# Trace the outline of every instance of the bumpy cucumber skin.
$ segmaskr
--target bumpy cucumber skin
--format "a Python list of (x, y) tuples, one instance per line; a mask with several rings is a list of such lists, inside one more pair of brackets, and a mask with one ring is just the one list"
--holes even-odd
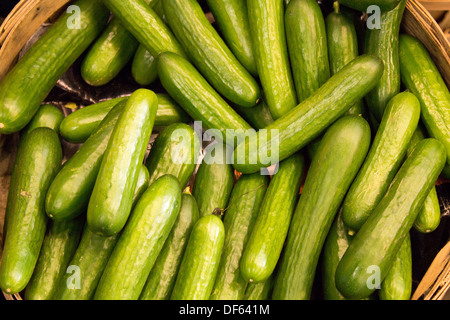
[(207, 215), (199, 219), (194, 226), (191, 232), (187, 246), (185, 251), (170, 300), (208, 300), (212, 291), (217, 273), (225, 237), (225, 229), (222, 221), (217, 215)]
[(379, 278), (382, 283), (402, 243), (413, 224), (426, 198), (443, 168), (446, 160), (445, 146), (436, 139), (430, 138), (421, 141), (399, 170), (386, 194), (361, 228), (356, 234), (340, 262), (336, 271), (336, 286), (341, 293), (348, 298), (359, 299), (367, 297), (375, 290), (375, 286), (367, 286), (374, 271), (373, 266), (378, 266)]
[(398, 4), (401, 0), (361, 0), (357, 1), (351, 0), (340, 0), (339, 2), (343, 5), (353, 9), (365, 12), (368, 8), (368, 7), (373, 5), (378, 6), (381, 10), (382, 11), (388, 11), (394, 9)]
[(383, 114), (390, 99), (399, 93), (401, 84), (400, 75), (399, 50), (399, 37), (400, 25), (406, 5), (406, 0), (401, 0), (399, 4), (392, 10), (386, 12), (382, 12), (381, 17), (381, 29), (376, 29), (368, 30), (366, 34), (365, 45), (365, 53), (372, 54), (378, 56), (384, 63), (384, 71), (380, 80), (373, 90), (368, 93), (365, 98), (366, 103), (369, 109), (378, 121), (381, 121)]
[(243, 173), (254, 173), (266, 166), (261, 159), (263, 159), (268, 150), (274, 152), (272, 144), (279, 145), (278, 160), (282, 161), (305, 146), (318, 136), (330, 125), (339, 118), (353, 105), (375, 86), (382, 73), (383, 64), (379, 58), (368, 55), (362, 55), (352, 61), (331, 78), (309, 98), (285, 115), (266, 127), (269, 132), (273, 129), (279, 130), (277, 135), (276, 131), (267, 141), (260, 141), (260, 132), (238, 145), (234, 151), (233, 165), (236, 170)]
[(218, 272), (216, 278), (214, 287), (211, 295), (210, 300), (239, 300), (243, 299), (248, 282), (243, 279), (240, 273), (239, 263), (241, 259), (243, 251), (249, 238), (260, 209), (269, 181), (268, 177), (256, 173), (251, 175), (242, 175), (238, 180), (233, 188), (228, 207), (224, 216), (225, 240)]
[(143, 164), (141, 164), (138, 172), (138, 176), (135, 190), (132, 201), (134, 208), (134, 204), (136, 204), (149, 185), (150, 177), (147, 167)]
[(405, 34), (401, 34), (399, 40), (400, 63), (401, 77), (402, 81), (406, 88), (416, 95), (421, 103), (421, 118), (430, 136), (441, 141), (447, 149), (447, 165), (450, 165), (450, 93), (444, 81), (437, 68), (423, 44), (413, 37)]
[(52, 300), (58, 287), (59, 282), (66, 270), (67, 266), (78, 246), (84, 223), (84, 217), (80, 217), (67, 221), (50, 221), (47, 230), (33, 275), (25, 290), (25, 300)]
[(278, 300), (309, 300), (320, 254), (330, 228), (348, 189), (366, 157), (370, 144), (370, 128), (366, 120), (361, 117), (348, 115), (341, 118), (332, 125), (325, 133), (309, 169), (304, 185), (303, 190), (292, 218), (286, 244), (276, 277), (272, 298)]
[(65, 71), (70, 67), (102, 30), (106, 24), (109, 13), (99, 0), (78, 0), (72, 4), (80, 7), (80, 28), (67, 28), (73, 13), (64, 13), (27, 52), (14, 67), (2, 80), (0, 84), (0, 134), (10, 134), (18, 131), (25, 127), (32, 118), (45, 98)]
[(274, 276), (272, 274), (268, 279), (263, 282), (257, 283), (249, 283), (246, 289), (246, 291), (243, 300), (249, 300), (253, 301), (262, 300), (270, 300), (271, 296), (271, 291), (273, 287)]
[(284, 9), (283, 0), (270, 1), (264, 0), (247, 0), (250, 29), (259, 78), (264, 92), (264, 97), (274, 119), (279, 118), (297, 105), (297, 101), (294, 82), (292, 76), (286, 40), (284, 20)]
[(154, 123), (157, 109), (157, 97), (153, 91), (146, 89), (137, 89), (129, 98), (112, 132), (100, 166), (94, 187), (92, 191), (87, 210), (87, 224), (91, 230), (105, 236), (110, 236), (122, 230), (130, 214), (132, 203), (133, 195), (137, 182), (139, 166), (143, 162)]
[(190, 193), (185, 191), (182, 195), (180, 213), (148, 277), (145, 285), (138, 300), (169, 300), (175, 282), (177, 273), (192, 229), (199, 217), (198, 207), (195, 199)]
[(136, 205), (110, 257), (100, 280), (94, 296), (94, 300), (138, 300), (150, 272), (180, 212), (181, 202), (181, 188), (177, 179), (169, 174), (161, 177), (149, 186)]
[(272, 275), (280, 257), (297, 201), (306, 165), (304, 156), (300, 153), (297, 153), (280, 163), (278, 171), (272, 178), (266, 193), (254, 226), (244, 249), (240, 263), (240, 271), (242, 276), (246, 281), (254, 283), (265, 281)]
[(155, 61), (155, 57), (147, 50), (145, 46), (139, 45), (135, 53), (132, 63), (131, 71), (134, 79), (137, 83), (144, 86), (149, 85), (156, 81), (158, 77), (156, 65)]
[(0, 289), (9, 294), (15, 294), (24, 289), (32, 276), (34, 268), (37, 262), (46, 231), (47, 217), (44, 209), (45, 195), (52, 180), (60, 168), (62, 159), (62, 148), (57, 134), (52, 129), (43, 127), (35, 129), (25, 136), (20, 143), (12, 174), (5, 214), (8, 220), (0, 271)]
[(87, 208), (91, 192), (94, 187), (96, 178), (110, 137), (119, 117), (122, 112), (126, 102), (124, 100), (114, 107), (101, 123), (97, 129), (71, 158), (67, 160), (52, 182), (47, 193), (45, 203), (45, 210), (47, 215), (54, 220), (69, 220), (85, 212)]
[(406, 150), (417, 127), (420, 116), (420, 103), (412, 93), (406, 92), (398, 94), (392, 98), (387, 106), (378, 130), (363, 165), (357, 175), (348, 192), (343, 204), (343, 221), (349, 228), (355, 231), (359, 230), (385, 193), (404, 160), (406, 154)]
[(149, 184), (164, 174), (170, 174), (178, 178), (182, 189), (187, 185), (197, 165), (197, 159), (200, 154), (200, 143), (198, 135), (189, 125), (181, 123), (175, 123), (164, 128), (155, 140), (145, 163), (148, 169), (150, 177)]
[(53, 130), (59, 135), (60, 129), (60, 125), (64, 118), (64, 115), (60, 109), (55, 106), (51, 104), (42, 104), (36, 113), (26, 127), (22, 130), (21, 134), (22, 136), (29, 133), (34, 129), (40, 127), (47, 127)]

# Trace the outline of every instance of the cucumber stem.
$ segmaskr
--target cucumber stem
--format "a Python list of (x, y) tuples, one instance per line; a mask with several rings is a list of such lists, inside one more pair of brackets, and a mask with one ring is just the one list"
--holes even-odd
[(340, 13), (340, 6), (338, 1), (335, 1), (333, 4), (334, 12), (336, 13)]

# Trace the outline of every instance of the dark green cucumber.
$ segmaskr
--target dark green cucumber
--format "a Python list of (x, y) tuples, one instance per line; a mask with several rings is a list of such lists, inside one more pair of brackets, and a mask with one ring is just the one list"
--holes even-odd
[(192, 229), (199, 217), (198, 207), (195, 199), (191, 194), (189, 189), (185, 189), (182, 194), (181, 201), (181, 207), (179, 215), (149, 275), (139, 298), (141, 300), (169, 300), (175, 282), (177, 273)]
[(216, 212), (223, 213), (227, 206), (230, 197), (234, 182), (234, 171), (227, 155), (226, 146), (217, 141), (207, 147), (205, 156), (197, 171), (194, 182), (192, 194), (196, 199), (201, 217), (212, 214)]
[(71, 158), (66, 161), (60, 171), (53, 180), (46, 195), (45, 208), (47, 215), (54, 220), (68, 220), (84, 213), (87, 208), (90, 195), (94, 187), (96, 178), (109, 140), (116, 123), (124, 108), (126, 102), (124, 101), (116, 105), (100, 124), (95, 131), (78, 150)]
[(132, 201), (133, 205), (134, 206), (148, 187), (149, 186), (150, 176), (147, 167), (143, 164), (141, 164), (138, 173), (137, 183), (136, 186)]
[(420, 104), (417, 98), (411, 92), (404, 92), (396, 95), (389, 102), (384, 113), (378, 130), (362, 167), (352, 184), (347, 194), (343, 203), (343, 220), (346, 225), (354, 231), (359, 230), (386, 192), (391, 182), (404, 160), (408, 146), (415, 131), (418, 125), (420, 114)]
[(400, 168), (386, 193), (362, 227), (356, 234), (338, 266), (336, 272), (336, 286), (341, 293), (348, 298), (361, 299), (369, 296), (385, 278), (394, 260), (399, 249), (412, 226), (426, 198), (443, 168), (446, 160), (445, 148), (441, 142), (432, 138), (421, 141)]
[(178, 180), (170, 175), (164, 175), (151, 184), (137, 203), (113, 251), (100, 280), (94, 296), (94, 300), (138, 300), (150, 272), (180, 212), (181, 202), (181, 189)]
[(59, 79), (100, 33), (107, 22), (109, 12), (99, 0), (78, 0), (71, 4), (78, 6), (80, 14), (78, 21), (80, 25), (72, 28), (71, 21), (73, 20), (72, 13), (65, 12), (26, 53), (3, 79), (0, 84), (0, 134), (8, 134), (16, 132), (25, 127), (32, 118), (41, 104)]
[(407, 233), (403, 242), (387, 275), (381, 284), (379, 295), (379, 300), (410, 300), (412, 289), (412, 256), (410, 235)]
[(245, 108), (234, 105), (233, 108), (254, 128), (259, 130), (264, 128), (270, 124), (274, 121), (269, 108), (263, 99), (254, 107), (250, 108)]
[(58, 135), (60, 131), (60, 125), (64, 118), (64, 115), (60, 109), (55, 106), (51, 104), (42, 104), (36, 113), (26, 127), (21, 132), (22, 136), (29, 133), (34, 129), (40, 127), (47, 127), (54, 130)]
[(198, 135), (191, 126), (183, 123), (175, 123), (165, 127), (156, 138), (151, 148), (150, 153), (145, 162), (149, 172), (150, 177), (149, 182), (150, 184), (162, 175), (170, 174), (176, 177), (179, 181), (182, 188), (186, 186), (195, 170), (197, 166), (197, 160), (200, 154), (200, 141)]
[(375, 28), (367, 31), (365, 42), (365, 52), (379, 57), (384, 63), (384, 71), (380, 80), (373, 90), (368, 93), (365, 98), (366, 103), (369, 109), (378, 121), (381, 121), (385, 109), (390, 99), (400, 92), (400, 84), (399, 45), (399, 37), (400, 25), (406, 5), (406, 0), (401, 0), (399, 4), (392, 10), (381, 13), (380, 21), (381, 25), (380, 29)]
[(328, 233), (348, 189), (366, 157), (370, 144), (370, 127), (366, 120), (359, 116), (347, 115), (336, 121), (325, 133), (308, 171), (301, 195), (291, 221), (290, 228), (286, 241), (286, 246), (283, 253), (275, 281), (272, 298), (278, 300), (309, 300), (319, 258)]
[(44, 209), (45, 195), (52, 180), (60, 168), (62, 159), (62, 149), (58, 135), (50, 128), (42, 127), (35, 129), (23, 137), (20, 142), (11, 178), (5, 214), (8, 220), (5, 240), (3, 249), (2, 262), (0, 266), (0, 287), (5, 293), (12, 294), (18, 293), (24, 289), (32, 276), (39, 254), (46, 231), (47, 217)]
[(25, 290), (24, 300), (52, 300), (59, 284), (60, 279), (62, 278), (70, 261), (78, 246), (84, 223), (84, 217), (79, 217), (68, 221), (49, 221), (47, 228), (47, 232), (44, 239), (37, 263), (34, 270), (33, 275)]
[(162, 3), (169, 26), (177, 38), (187, 54), (189, 58), (199, 71), (218, 92), (228, 100), (243, 107), (250, 107), (255, 106), (260, 98), (260, 90), (257, 82), (252, 76), (241, 64), (228, 47), (208, 20), (203, 11), (199, 3), (195, 0), (164, 0)]
[(207, 3), (214, 17), (220, 31), (229, 48), (244, 67), (255, 77), (258, 75), (253, 49), (252, 38), (250, 32), (248, 13), (246, 1), (236, 0), (206, 0)]
[[(171, 97), (196, 121), (201, 121), (202, 126), (209, 130), (218, 129), (222, 135), (223, 141), (228, 141), (230, 136), (232, 138), (236, 136), (240, 142), (244, 138), (246, 130), (252, 129), (250, 125), (219, 95), (189, 61), (182, 57), (174, 53), (166, 52), (158, 56), (157, 61), (158, 75), (163, 86)], [(227, 134), (226, 129), (235, 130), (234, 134)]]
[(447, 165), (450, 165), (450, 93), (440, 73), (425, 47), (420, 41), (413, 37), (405, 34), (401, 34), (399, 41), (401, 79), (406, 88), (416, 95), (421, 103), (421, 118), (430, 136), (441, 141), (447, 149)]
[(112, 132), (101, 163), (94, 187), (92, 191), (87, 210), (87, 224), (91, 230), (105, 236), (109, 236), (119, 232), (125, 225), (131, 210), (134, 191), (136, 187), (139, 169), (139, 165), (143, 162), (154, 123), (158, 106), (157, 97), (153, 91), (146, 89), (138, 89), (130, 96)]
[(229, 204), (224, 217), (225, 239), (218, 271), (210, 300), (243, 300), (248, 282), (240, 274), (239, 262), (256, 220), (258, 216), (259, 210), (264, 198), (269, 180), (268, 176), (261, 175), (258, 173), (250, 175), (243, 175), (239, 178), (234, 186), (230, 197)]
[(263, 282), (257, 283), (249, 283), (246, 289), (245, 295), (243, 299), (244, 300), (271, 300), (271, 291), (273, 288), (273, 275), (271, 275), (268, 279)]
[(366, 12), (369, 7), (370, 6), (375, 5), (373, 6), (378, 6), (381, 10), (382, 11), (388, 11), (394, 9), (398, 4), (401, 0), (361, 0), (357, 1), (351, 0), (340, 0), (339, 2), (343, 5), (353, 9), (361, 11)]
[(278, 119), (292, 109), (297, 105), (297, 101), (294, 82), (292, 77), (285, 32), (284, 15), (284, 7), (283, 0), (268, 1), (266, 0), (247, 0), (249, 21), (254, 53), (259, 77), (262, 87), (264, 93), (264, 97), (274, 119)]
[[(348, 64), (332, 77), (320, 88), (315, 93), (292, 110), (266, 127), (266, 132), (260, 132), (239, 144), (234, 151), (233, 165), (236, 170), (245, 173), (253, 173), (267, 166), (264, 160), (269, 150), (273, 154), (278, 154), (278, 160), (282, 161), (305, 146), (320, 135), (326, 128), (339, 118), (352, 106), (374, 87), (381, 76), (383, 64), (379, 58), (368, 55), (362, 55)], [(266, 139), (267, 133), (271, 133), (270, 137)]]
[(305, 159), (301, 153), (297, 153), (280, 163), (278, 170), (272, 177), (253, 228), (251, 232), (247, 243), (243, 251), (240, 263), (240, 273), (245, 280), (252, 283), (262, 282), (267, 280), (273, 273), (276, 266), (279, 260), (298, 198), (303, 177), (306, 166)]
[(132, 63), (131, 69), (132, 75), (135, 81), (139, 84), (144, 86), (149, 85), (155, 82), (158, 78), (157, 69), (156, 65), (155, 58), (146, 48), (146, 47), (141, 44), (138, 47), (135, 53)]
[(212, 291), (217, 273), (225, 237), (225, 231), (222, 220), (217, 215), (208, 215), (200, 218), (196, 223), (192, 229), (184, 255), (179, 269), (174, 287), (171, 296), (170, 300), (208, 300)]

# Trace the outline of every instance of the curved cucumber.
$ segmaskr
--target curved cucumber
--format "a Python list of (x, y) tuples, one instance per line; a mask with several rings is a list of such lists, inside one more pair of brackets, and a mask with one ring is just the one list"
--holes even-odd
[(336, 271), (336, 286), (341, 293), (348, 298), (361, 299), (369, 296), (375, 289), (377, 285), (372, 282), (373, 272), (377, 273), (377, 278), (381, 283), (386, 276), (394, 260), (399, 249), (412, 226), (426, 198), (443, 168), (446, 160), (445, 146), (436, 139), (430, 138), (421, 141), (400, 168), (386, 193), (367, 220), (356, 234), (340, 262)]
[(325, 133), (308, 171), (301, 195), (292, 218), (286, 244), (276, 277), (272, 298), (278, 300), (309, 300), (320, 254), (334, 219), (349, 187), (361, 166), (367, 154), (370, 144), (370, 128), (368, 122), (361, 117), (348, 115), (337, 120)]
[(261, 100), (255, 107), (249, 108), (245, 108), (237, 106), (232, 107), (255, 129), (262, 129), (271, 124), (274, 120), (271, 114), (270, 110), (264, 100)]
[(264, 198), (269, 181), (268, 177), (257, 173), (250, 175), (242, 175), (237, 181), (233, 188), (224, 219), (225, 236), (224, 245), (214, 287), (211, 295), (210, 300), (239, 300), (243, 299), (247, 285), (247, 281), (243, 279), (240, 273), (239, 262), (258, 215), (261, 204)]
[(339, 3), (350, 8), (365, 12), (369, 7), (370, 6), (374, 5), (379, 7), (382, 11), (388, 11), (394, 9), (398, 4), (401, 0), (361, 0), (357, 1), (351, 0), (340, 0)]
[(101, 163), (96, 180), (89, 202), (87, 210), (87, 224), (91, 230), (105, 236), (112, 235), (119, 232), (124, 226), (131, 211), (133, 195), (137, 182), (139, 166), (143, 162), (154, 123), (157, 107), (157, 97), (152, 91), (145, 89), (138, 89), (130, 96), (112, 132)]
[(146, 48), (146, 47), (141, 44), (138, 47), (135, 53), (132, 63), (131, 69), (132, 75), (135, 81), (139, 84), (144, 86), (149, 85), (156, 81), (158, 77), (156, 65), (155, 58)]
[(214, 285), (214, 281), (216, 277), (224, 242), (225, 232), (222, 220), (218, 217), (214, 215), (208, 215), (200, 218), (194, 226), (191, 232), (171, 296), (170, 300), (208, 300)]
[(22, 136), (29, 133), (34, 129), (40, 127), (47, 127), (54, 130), (58, 135), (60, 131), (60, 125), (64, 118), (64, 115), (60, 109), (55, 106), (51, 104), (42, 104), (36, 113), (26, 127), (21, 132)]
[(178, 180), (169, 174), (161, 177), (149, 186), (136, 205), (110, 257), (100, 280), (94, 296), (94, 300), (138, 300), (150, 272), (180, 212), (181, 202), (181, 189)]
[(65, 71), (71, 66), (103, 29), (107, 22), (109, 12), (99, 0), (78, 0), (71, 4), (78, 6), (80, 14), (79, 19), (80, 25), (76, 28), (68, 28), (73, 20), (72, 13), (65, 12), (58, 19), (28, 51), (2, 80), (0, 84), (0, 134), (8, 134), (16, 132), (25, 127), (32, 118), (45, 98)]
[(243, 278), (247, 281), (252, 283), (262, 282), (268, 279), (272, 274), (279, 260), (288, 231), (291, 220), (298, 198), (305, 169), (305, 159), (301, 152), (290, 157), (279, 164), (279, 169), (273, 176), (269, 185), (255, 223), (243, 252), (240, 264), (240, 271)]
[(47, 217), (44, 209), (45, 195), (52, 180), (60, 168), (62, 159), (62, 149), (58, 135), (51, 129), (43, 127), (37, 128), (26, 135), (20, 142), (11, 178), (5, 214), (8, 220), (0, 270), (0, 287), (5, 293), (14, 294), (24, 289), (32, 276), (46, 232)]

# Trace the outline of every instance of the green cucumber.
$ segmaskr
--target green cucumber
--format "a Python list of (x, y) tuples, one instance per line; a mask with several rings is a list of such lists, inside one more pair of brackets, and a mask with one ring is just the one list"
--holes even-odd
[(83, 228), (84, 221), (84, 217), (79, 217), (69, 221), (49, 221), (46, 234), (40, 252), (39, 257), (32, 276), (25, 290), (24, 300), (51, 300), (56, 292), (59, 282), (63, 275), (78, 246)]
[(207, 0), (208, 7), (209, 7), (222, 34), (229, 48), (244, 67), (255, 77), (258, 75), (253, 49), (252, 39), (250, 31), (248, 13), (246, 1), (236, 0)]
[(398, 94), (391, 99), (386, 107), (383, 117), (368, 154), (361, 169), (358, 173), (347, 194), (343, 203), (343, 221), (351, 230), (356, 231), (360, 229), (386, 192), (391, 182), (404, 160), (406, 154), (406, 150), (417, 127), (420, 116), (420, 104), (417, 98), (411, 92), (404, 92)]
[(100, 280), (94, 296), (94, 300), (138, 300), (150, 272), (180, 212), (181, 202), (181, 189), (178, 180), (170, 175), (164, 175), (151, 184), (137, 203), (110, 257)]
[(395, 9), (381, 13), (380, 21), (381, 25), (380, 29), (375, 28), (367, 31), (365, 42), (365, 53), (372, 54), (378, 56), (384, 63), (384, 72), (379, 82), (372, 91), (367, 94), (365, 98), (366, 103), (369, 109), (378, 121), (381, 121), (383, 114), (390, 99), (400, 92), (400, 81), (399, 48), (399, 36), (400, 26), (405, 8), (406, 4), (406, 0), (401, 0)]
[(77, 20), (80, 25), (72, 28), (73, 13), (65, 12), (58, 19), (28, 51), (8, 73), (2, 80), (0, 84), (0, 134), (10, 134), (18, 131), (25, 127), (32, 118), (45, 98), (65, 71), (70, 67), (100, 33), (107, 22), (109, 12), (99, 0), (78, 0), (71, 4), (78, 6), (80, 15)]
[(150, 176), (147, 167), (143, 164), (141, 164), (139, 169), (138, 174), (137, 182), (134, 194), (132, 199), (133, 207), (137, 202), (148, 187), (149, 186)]
[(245, 108), (234, 105), (233, 107), (253, 128), (258, 129), (263, 129), (274, 121), (269, 108), (263, 99), (254, 107), (250, 108)]
[(444, 166), (446, 161), (446, 150), (441, 142), (432, 138), (421, 140), (400, 168), (386, 193), (367, 220), (356, 234), (338, 266), (336, 272), (336, 287), (346, 298), (361, 299), (370, 296), (386, 276), (394, 260), (399, 249), (412, 226), (423, 204)]
[(109, 236), (119, 232), (124, 226), (131, 211), (133, 195), (137, 182), (139, 166), (143, 162), (154, 123), (157, 109), (157, 97), (153, 91), (146, 89), (139, 89), (134, 91), (127, 101), (123, 111), (114, 128), (105, 151), (87, 209), (87, 223), (91, 230), (105, 236)]
[(197, 159), (200, 154), (200, 143), (198, 135), (191, 126), (183, 123), (175, 123), (164, 128), (156, 138), (151, 148), (150, 153), (145, 162), (150, 175), (149, 184), (150, 184), (162, 175), (171, 174), (178, 178), (182, 189), (186, 186), (195, 170), (197, 166)]
[[(245, 137), (245, 131), (253, 128), (211, 87), (211, 86), (189, 61), (179, 55), (169, 52), (158, 55), (157, 62), (158, 74), (162, 85), (171, 97), (196, 121), (201, 121), (202, 126), (209, 130), (217, 129), (222, 135), (222, 140), (227, 142), (236, 136), (239, 142)], [(227, 129), (234, 130), (234, 134), (227, 134)]]
[(258, 73), (264, 94), (264, 97), (274, 119), (278, 119), (292, 109), (297, 105), (297, 101), (294, 82), (292, 77), (285, 32), (284, 15), (284, 7), (283, 0), (268, 1), (266, 0), (247, 0), (250, 30)]
[(383, 11), (388, 11), (394, 9), (398, 4), (401, 0), (361, 0), (357, 1), (351, 0), (340, 0), (339, 2), (343, 5), (353, 9), (361, 11), (366, 12), (369, 7), (373, 5), (378, 7)]
[(412, 256), (410, 235), (407, 233), (403, 242), (387, 275), (381, 284), (379, 295), (380, 300), (410, 300), (412, 289)]
[(35, 129), (23, 137), (20, 142), (11, 178), (5, 214), (8, 220), (5, 240), (3, 249), (2, 262), (0, 266), (0, 287), (5, 293), (12, 294), (18, 293), (24, 289), (32, 276), (46, 232), (47, 217), (44, 209), (45, 195), (52, 180), (60, 168), (62, 159), (62, 149), (58, 135), (50, 128), (43, 127)]
[(272, 275), (279, 260), (298, 198), (303, 177), (306, 167), (305, 158), (301, 153), (297, 153), (280, 163), (278, 170), (272, 177), (256, 220), (246, 245), (243, 251), (240, 263), (240, 273), (245, 280), (251, 283), (256, 283), (265, 281)]
[(177, 273), (192, 229), (199, 217), (198, 207), (195, 199), (187, 188), (182, 194), (180, 212), (178, 217), (147, 279), (144, 287), (139, 298), (141, 300), (169, 300), (175, 282)]
[(368, 55), (362, 55), (352, 61), (333, 76), (320, 88), (315, 93), (292, 110), (266, 127), (266, 132), (259, 132), (245, 141), (241, 142), (234, 151), (233, 165), (236, 170), (243, 173), (253, 173), (267, 166), (265, 162), (268, 153), (278, 155), (278, 160), (282, 161), (305, 146), (320, 135), (326, 128), (339, 118), (352, 106), (374, 87), (382, 74), (383, 64), (379, 58)]
[(51, 104), (42, 104), (36, 113), (26, 127), (21, 132), (22, 136), (29, 133), (34, 129), (40, 127), (47, 127), (54, 130), (58, 135), (60, 131), (60, 125), (64, 118), (64, 115), (60, 109), (55, 106)]
[(170, 300), (208, 300), (212, 291), (217, 273), (225, 237), (225, 232), (222, 220), (217, 215), (208, 215), (200, 218), (196, 223), (192, 229), (184, 255), (179, 269), (174, 287), (171, 296)]
[(138, 47), (135, 53), (132, 63), (131, 70), (133, 78), (137, 83), (143, 86), (149, 85), (155, 82), (158, 78), (157, 69), (156, 65), (155, 58), (146, 48), (146, 47), (141, 44)]
[(68, 220), (84, 213), (88, 206), (89, 198), (94, 187), (96, 178), (109, 140), (116, 123), (124, 108), (126, 102), (124, 101), (116, 105), (100, 124), (95, 131), (78, 150), (73, 156), (66, 161), (60, 171), (53, 180), (46, 195), (45, 208), (47, 215), (54, 220)]
[(203, 11), (199, 3), (195, 0), (164, 0), (162, 3), (169, 26), (177, 38), (187, 54), (189, 58), (199, 71), (218, 92), (228, 100), (243, 107), (250, 107), (255, 106), (260, 98), (260, 90), (256, 81), (246, 69), (241, 64), (228, 47), (208, 20)]
[(225, 239), (218, 271), (210, 300), (243, 300), (248, 282), (240, 274), (239, 262), (256, 220), (269, 182), (268, 176), (261, 175), (257, 173), (250, 175), (243, 175), (239, 178), (234, 186), (230, 197), (229, 204), (224, 217)]
[(263, 282), (257, 283), (249, 283), (246, 289), (245, 295), (243, 299), (244, 300), (270, 300), (271, 296), (271, 291), (273, 287), (273, 275), (271, 275), (268, 279)]
[(320, 254), (327, 236), (344, 197), (366, 156), (370, 145), (370, 127), (366, 120), (359, 116), (347, 115), (336, 121), (325, 133), (308, 171), (301, 195), (291, 221), (290, 228), (286, 241), (286, 246), (283, 253), (275, 281), (272, 298), (276, 300), (309, 300)]
[(441, 141), (447, 149), (447, 165), (450, 165), (450, 92), (446, 85), (435, 64), (431, 58), (427, 50), (421, 42), (415, 38), (409, 35), (401, 33), (399, 43), (401, 79), (406, 88), (416, 95), (421, 104), (421, 118), (430, 136)]

